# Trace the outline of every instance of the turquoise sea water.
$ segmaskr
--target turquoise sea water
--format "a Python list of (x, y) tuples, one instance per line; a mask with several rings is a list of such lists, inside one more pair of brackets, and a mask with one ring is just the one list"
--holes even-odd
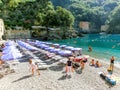
[[(119, 62), (120, 64), (120, 34), (88, 34), (90, 35), (85, 35), (85, 37), (75, 38), (63, 40), (59, 40), (53, 41), (52, 42), (61, 44), (62, 45), (64, 44), (70, 46), (79, 47), (83, 49), (83, 54), (86, 54), (99, 59), (101, 60), (108, 61), (110, 60), (111, 56), (115, 56), (116, 63), (117, 62)], [(92, 52), (88, 52), (88, 47), (91, 46), (93, 50)]]

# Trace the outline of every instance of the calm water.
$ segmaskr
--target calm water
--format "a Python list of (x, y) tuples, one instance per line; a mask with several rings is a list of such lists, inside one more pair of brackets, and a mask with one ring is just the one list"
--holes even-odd
[[(61, 44), (61, 45), (65, 44), (66, 45), (77, 47), (79, 47), (83, 49), (83, 54), (87, 54), (93, 57), (98, 58), (101, 60), (109, 61), (110, 58), (112, 58), (110, 57), (114, 55), (116, 59), (117, 60), (115, 61), (120, 63), (120, 35), (118, 34), (90, 34), (88, 35), (84, 36), (86, 37), (76, 38), (63, 40), (59, 40), (53, 41), (52, 42)], [(88, 47), (91, 46), (93, 50), (92, 52), (88, 52)]]

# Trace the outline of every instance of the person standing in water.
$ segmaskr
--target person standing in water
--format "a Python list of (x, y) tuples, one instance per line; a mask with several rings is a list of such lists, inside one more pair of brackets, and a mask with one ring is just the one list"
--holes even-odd
[(38, 67), (30, 58), (29, 62), (30, 66), (30, 70), (32, 73), (33, 76), (34, 74), (35, 70), (38, 74), (39, 76), (40, 74), (40, 73), (38, 69)]
[(88, 48), (89, 53), (90, 52), (92, 51), (92, 47), (90, 45)]

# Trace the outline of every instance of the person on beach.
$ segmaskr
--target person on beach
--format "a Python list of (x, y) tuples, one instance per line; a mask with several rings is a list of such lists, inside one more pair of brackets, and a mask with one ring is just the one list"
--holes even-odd
[(33, 76), (34, 74), (35, 70), (38, 74), (39, 76), (40, 74), (40, 73), (38, 69), (38, 67), (30, 58), (29, 62), (30, 66), (30, 70), (32, 73)]
[(97, 62), (96, 60), (95, 67), (100, 67), (101, 65), (98, 60)]
[(110, 68), (113, 72), (114, 67), (114, 63), (115, 59), (113, 55), (110, 60)]
[(80, 62), (81, 70), (83, 70), (85, 65), (84, 61), (82, 59)]
[(3, 44), (2, 43), (1, 48), (4, 48), (5, 46), (5, 44)]
[(91, 66), (95, 66), (95, 63), (93, 58), (89, 64)]
[(69, 57), (66, 65), (66, 76), (67, 76), (71, 75), (72, 69), (72, 62), (70, 58)]

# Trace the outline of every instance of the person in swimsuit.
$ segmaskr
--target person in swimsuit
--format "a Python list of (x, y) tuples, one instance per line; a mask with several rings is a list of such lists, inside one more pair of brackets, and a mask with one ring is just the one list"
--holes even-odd
[(89, 64), (91, 66), (95, 66), (94, 60), (93, 58)]
[(32, 73), (33, 76), (35, 71), (39, 74), (37, 75), (40, 75), (40, 73), (38, 69), (38, 66), (33, 62), (32, 61), (30, 58), (29, 62), (30, 66), (30, 70)]
[(72, 62), (69, 57), (66, 65), (66, 71), (67, 75), (71, 75), (72, 69)]
[(115, 59), (113, 55), (110, 60), (110, 68), (113, 72), (114, 67), (114, 63)]
[(98, 60), (97, 62), (96, 60), (95, 67), (100, 67), (101, 65)]

